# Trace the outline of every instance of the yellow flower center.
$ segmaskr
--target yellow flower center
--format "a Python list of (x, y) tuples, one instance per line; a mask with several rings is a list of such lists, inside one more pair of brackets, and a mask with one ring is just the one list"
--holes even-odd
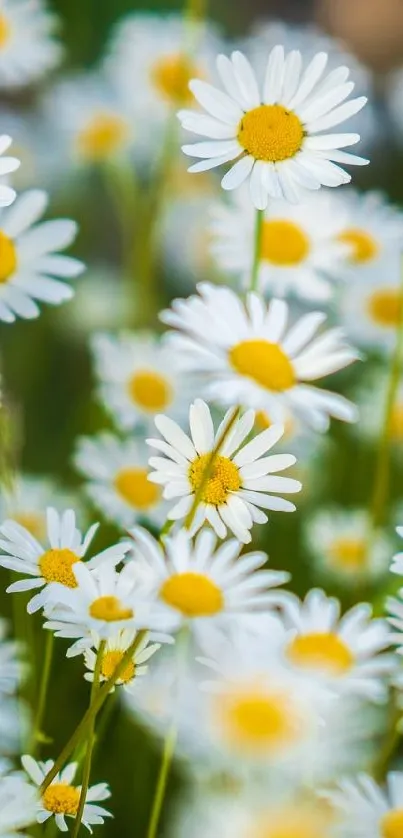
[(46, 521), (44, 515), (32, 512), (22, 512), (20, 513), (14, 513), (12, 516), (13, 520), (17, 522), (36, 538), (40, 541), (46, 536)]
[(172, 401), (172, 393), (171, 386), (164, 377), (155, 372), (146, 370), (142, 370), (136, 372), (131, 378), (128, 384), (128, 388), (129, 394), (132, 400), (143, 409), (152, 413), (166, 409)]
[(11, 32), (11, 28), (9, 22), (4, 14), (0, 14), (0, 49), (4, 47), (9, 42)]
[[(241, 486), (241, 482), (238, 469), (234, 463), (228, 458), (221, 455), (216, 455), (214, 462), (203, 488), (201, 496), (201, 501), (212, 505), (219, 506), (226, 502), (230, 492), (237, 492)], [(205, 473), (211, 454), (207, 453), (200, 456), (190, 465), (188, 478), (195, 493), (204, 479)]]
[(15, 272), (17, 267), (17, 254), (15, 246), (11, 239), (0, 230), (0, 283), (6, 283)]
[(323, 815), (313, 809), (311, 811), (302, 805), (300, 809), (290, 810), (292, 811), (271, 812), (262, 819), (253, 833), (249, 838), (325, 838), (326, 819)]
[(390, 430), (391, 438), (397, 441), (403, 441), (403, 403), (396, 403), (392, 410), (391, 417)]
[(294, 386), (296, 379), (292, 364), (279, 345), (260, 339), (250, 339), (242, 342), (234, 346), (229, 353), (229, 361), (237, 372), (252, 379), (261, 386), (271, 391), (284, 391)]
[(125, 468), (117, 473), (114, 481), (115, 487), (118, 492), (129, 505), (136, 509), (142, 510), (146, 510), (157, 504), (160, 498), (160, 491), (159, 487), (148, 480), (148, 470), (145, 468)]
[[(105, 653), (102, 658), (101, 667), (101, 675), (105, 680), (109, 680), (122, 660), (122, 659), (126, 651), (118, 650), (112, 650)], [(135, 675), (135, 665), (133, 661), (129, 661), (119, 676), (118, 683), (127, 683), (134, 679)]]
[(384, 815), (381, 821), (381, 832), (382, 838), (402, 838), (403, 832), (403, 809), (394, 809)]
[(210, 616), (218, 613), (222, 610), (224, 603), (222, 592), (213, 581), (203, 574), (194, 572), (182, 572), (174, 575), (165, 581), (162, 586), (160, 592), (161, 599), (167, 604), (181, 612), (184, 616), (189, 618)]
[(352, 263), (356, 264), (369, 262), (376, 257), (379, 251), (379, 247), (377, 241), (367, 232), (358, 228), (351, 228), (346, 230), (338, 236), (338, 241), (349, 246), (350, 250), (349, 258)]
[(396, 328), (399, 324), (402, 318), (402, 310), (401, 297), (398, 289), (393, 288), (377, 289), (368, 299), (368, 311), (370, 316), (378, 326), (389, 328)]
[(362, 539), (344, 538), (338, 538), (333, 543), (329, 549), (330, 558), (335, 566), (339, 566), (344, 569), (358, 570), (365, 567), (367, 562), (367, 557), (368, 551), (366, 542)]
[(92, 602), (89, 608), (89, 612), (90, 616), (96, 619), (108, 622), (120, 621), (130, 619), (135, 615), (132, 609), (124, 606), (117, 597), (105, 595), (98, 598)]
[(313, 632), (295, 637), (288, 646), (287, 653), (290, 660), (298, 666), (320, 670), (333, 675), (342, 675), (349, 671), (354, 663), (354, 658), (349, 648), (337, 634), (330, 632)]
[(45, 809), (55, 814), (76, 815), (78, 809), (80, 794), (79, 789), (66, 783), (54, 783), (46, 789), (42, 797), (42, 803)]
[(100, 113), (92, 117), (92, 118), (77, 136), (77, 145), (79, 153), (88, 160), (94, 162), (99, 162), (104, 160), (118, 151), (127, 142), (129, 131), (126, 121), (122, 118), (113, 114), (104, 113)]
[(233, 689), (228, 693), (217, 697), (216, 712), (220, 728), (229, 745), (242, 750), (255, 751), (276, 751), (291, 743), (300, 737), (303, 732), (300, 720), (292, 703), (286, 693), (278, 692), (267, 692), (254, 685), (251, 689), (239, 690)]
[(177, 54), (168, 55), (157, 60), (154, 64), (151, 71), (151, 78), (158, 92), (166, 99), (175, 104), (185, 104), (191, 102), (193, 97), (189, 87), (190, 80), (198, 75), (196, 67), (192, 64), (187, 55)]
[(247, 154), (252, 155), (255, 159), (273, 162), (278, 162), (294, 157), (301, 148), (304, 136), (303, 126), (297, 115), (280, 105), (261, 105), (246, 113), (239, 123), (237, 136), (239, 142)]
[(273, 264), (285, 267), (299, 265), (307, 258), (310, 250), (310, 242), (304, 231), (296, 224), (287, 220), (276, 219), (278, 220), (266, 220), (263, 225), (260, 258)]
[(39, 559), (39, 566), (42, 576), (48, 583), (57, 582), (67, 587), (72, 588), (77, 587), (77, 582), (71, 566), (80, 561), (80, 559), (74, 552), (67, 548), (60, 549), (51, 549), (45, 552)]

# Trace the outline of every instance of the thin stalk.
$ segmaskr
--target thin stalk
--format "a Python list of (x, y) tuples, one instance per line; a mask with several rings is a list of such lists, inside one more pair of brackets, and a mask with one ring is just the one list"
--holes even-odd
[(104, 181), (112, 202), (119, 227), (121, 242), (121, 266), (124, 285), (127, 290), (127, 310), (128, 316), (127, 325), (131, 327), (133, 318), (132, 307), (130, 303), (133, 297), (133, 291), (135, 280), (135, 220), (138, 207), (138, 187), (133, 169), (127, 164), (106, 162), (103, 168)]
[(29, 753), (34, 756), (36, 753), (41, 740), (41, 731), (45, 709), (53, 656), (54, 636), (51, 632), (48, 632), (46, 637), (44, 657), (39, 692), (38, 701)]
[(115, 685), (127, 665), (134, 655), (138, 647), (141, 643), (147, 630), (143, 630), (138, 632), (133, 642), (128, 648), (122, 658), (117, 665), (110, 679), (102, 685), (95, 695), (94, 700), (90, 705), (68, 741), (57, 758), (53, 766), (45, 777), (40, 789), (42, 795), (65, 764), (76, 747), (80, 742), (105, 702), (111, 690)]
[(254, 247), (250, 286), (250, 291), (257, 291), (258, 276), (260, 261), (263, 230), (264, 214), (265, 214), (264, 210), (256, 210), (255, 219), (254, 242)]
[[(77, 812), (74, 822), (72, 832), (72, 838), (77, 838), (82, 820), (90, 778), (94, 742), (95, 726), (95, 715), (89, 726), (87, 738), (87, 745), (83, 768), (82, 784)], [(94, 670), (94, 674), (90, 699), (90, 707), (94, 701), (99, 688), (102, 660), (106, 644), (106, 640), (102, 640), (99, 646)]]
[(219, 453), (221, 448), (232, 428), (239, 416), (241, 408), (238, 406), (233, 409), (228, 419), (219, 436), (215, 445), (210, 454), (199, 485), (195, 493), (193, 502), (185, 521), (185, 527), (190, 530), (205, 488), (213, 468), (215, 459)]

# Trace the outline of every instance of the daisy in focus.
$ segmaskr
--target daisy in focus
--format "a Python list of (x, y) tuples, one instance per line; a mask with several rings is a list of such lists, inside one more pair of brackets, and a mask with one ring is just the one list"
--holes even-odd
[(338, 507), (331, 507), (327, 509), (322, 508), (312, 514), (305, 524), (305, 539), (308, 549), (317, 569), (323, 575), (348, 585), (355, 581), (370, 582), (388, 571), (394, 543), (384, 531), (379, 530), (368, 537), (370, 530), (370, 515), (367, 509), (345, 509)]
[[(337, 239), (344, 219), (328, 193), (322, 192), (318, 195), (308, 195), (302, 204), (292, 205), (283, 200), (271, 201), (264, 214), (259, 257), (258, 290), (280, 297), (286, 296), (291, 293), (308, 300), (328, 300), (332, 294), (331, 278), (343, 263), (350, 249)], [(211, 227), (212, 240), (211, 251), (221, 268), (242, 278), (242, 285), (246, 288), (251, 276), (254, 251), (255, 224), (254, 213), (247, 192), (242, 188), (235, 196), (231, 204), (216, 205), (213, 209), (213, 221)]]
[(0, 87), (4, 89), (11, 89), (24, 86), (39, 79), (59, 64), (62, 56), (62, 47), (54, 35), (58, 25), (58, 18), (47, 10), (42, 0), (2, 0), (0, 15)]
[[(191, 533), (197, 532), (206, 520), (220, 538), (225, 538), (229, 529), (243, 544), (251, 541), (250, 531), (254, 523), (266, 523), (268, 519), (262, 509), (289, 512), (296, 510), (294, 504), (278, 495), (300, 492), (301, 483), (289, 477), (277, 476), (276, 472), (282, 471), (295, 463), (295, 456), (287, 454), (265, 456), (283, 435), (282, 425), (275, 425), (254, 437), (249, 443), (243, 444), (253, 429), (255, 414), (253, 410), (248, 411), (234, 421), (229, 431), (224, 433), (230, 418), (228, 413), (216, 432), (208, 405), (198, 398), (189, 409), (190, 436), (186, 435), (180, 426), (164, 415), (157, 416), (155, 423), (163, 439), (150, 439), (146, 442), (163, 455), (151, 457), (149, 463), (152, 470), (149, 479), (155, 484), (164, 486), (163, 496), (168, 500), (179, 499), (168, 513), (169, 520), (182, 520), (190, 513), (198, 490), (202, 487), (198, 505), (192, 522)], [(215, 451), (210, 474), (205, 474)]]
[(301, 53), (296, 49), (285, 56), (283, 46), (276, 46), (269, 55), (263, 86), (259, 85), (250, 63), (240, 51), (233, 52), (230, 59), (221, 54), (217, 60), (217, 68), (225, 93), (198, 78), (191, 81), (189, 88), (208, 115), (195, 111), (181, 110), (178, 115), (184, 128), (209, 139), (202, 142), (183, 146), (184, 153), (202, 160), (189, 168), (194, 172), (204, 171), (228, 162), (236, 161), (221, 181), (225, 190), (235, 189), (250, 177), (251, 202), (259, 210), (265, 209), (270, 198), (282, 198), (293, 203), (299, 202), (306, 191), (326, 186), (335, 187), (349, 182), (352, 178), (339, 164), (365, 165), (368, 161), (343, 150), (359, 141), (359, 133), (332, 134), (327, 132), (359, 111), (366, 104), (366, 96), (346, 101), (354, 88), (354, 83), (349, 81), (349, 69), (343, 65), (324, 76), (328, 56), (326, 52), (317, 53), (304, 70)]
[(321, 431), (327, 430), (330, 416), (352, 423), (358, 419), (355, 406), (340, 395), (312, 386), (312, 382), (346, 367), (359, 357), (358, 352), (346, 342), (344, 332), (337, 327), (316, 335), (327, 316), (318, 310), (304, 315), (289, 326), (289, 307), (286, 301), (274, 298), (267, 304), (258, 294), (250, 293), (245, 303), (232, 290), (203, 283), (198, 286), (198, 294), (186, 300), (174, 300), (171, 309), (162, 313), (161, 320), (175, 330), (167, 334), (167, 345), (177, 354), (178, 362), (186, 372), (203, 374), (206, 378), (204, 393), (207, 399), (222, 405), (237, 404), (250, 405), (258, 411), (264, 411), (276, 422), (283, 422), (290, 412), (315, 429)]
[(40, 542), (46, 539), (47, 531), (47, 522), (46, 509), (51, 501), (53, 507), (61, 512), (72, 504), (72, 499), (49, 478), (42, 476), (23, 473), (14, 476), (12, 490), (8, 493), (4, 492), (0, 500), (0, 521), (11, 519), (23, 527)]
[(6, 838), (20, 838), (25, 832), (26, 828), (35, 823), (36, 819), (37, 805), (37, 794), (35, 788), (23, 778), (15, 775), (0, 777), (0, 835)]
[[(161, 648), (159, 643), (150, 643), (149, 635), (146, 633), (132, 657), (128, 662), (116, 683), (116, 686), (121, 686), (130, 693), (137, 689), (138, 684), (137, 679), (148, 674), (148, 660)], [(101, 661), (100, 670), (100, 682), (109, 680), (136, 637), (136, 630), (123, 629), (107, 639)], [(84, 659), (87, 670), (84, 677), (88, 682), (93, 682), (98, 650), (99, 650), (100, 639), (98, 638), (93, 648), (87, 648), (84, 652)]]
[[(57, 775), (43, 793), (37, 806), (36, 821), (41, 824), (54, 817), (56, 825), (60, 831), (66, 832), (69, 828), (65, 818), (75, 818), (77, 814), (81, 790), (81, 786), (74, 785), (74, 779), (78, 769), (78, 763), (70, 763)], [(82, 821), (83, 825), (92, 833), (92, 826), (104, 823), (105, 818), (111, 817), (111, 813), (98, 803), (111, 797), (107, 783), (100, 783), (88, 788)], [(24, 755), (21, 760), (24, 768), (30, 779), (39, 788), (54, 764), (53, 760), (38, 762), (30, 756)]]
[(395, 345), (397, 331), (400, 325), (402, 317), (401, 262), (400, 250), (396, 248), (395, 252), (367, 269), (362, 276), (356, 277), (354, 281), (345, 286), (340, 296), (338, 305), (339, 317), (348, 336), (358, 345), (366, 349), (375, 350), (388, 355)]
[(338, 824), (342, 830), (346, 830), (349, 837), (354, 838), (401, 838), (403, 826), (403, 772), (389, 772), (386, 778), (386, 789), (380, 788), (373, 778), (365, 774), (361, 774), (355, 779), (346, 779), (339, 783), (337, 790), (326, 792), (326, 797), (335, 811)]
[(146, 333), (140, 334), (122, 333), (118, 336), (99, 333), (93, 336), (91, 344), (100, 400), (121, 429), (128, 431), (139, 425), (150, 426), (157, 414), (163, 411), (176, 418), (181, 418), (186, 414), (191, 400), (190, 391), (190, 380), (175, 371), (175, 357), (151, 334)]
[(63, 280), (75, 278), (80, 275), (84, 269), (83, 263), (69, 256), (62, 255), (58, 253), (74, 241), (77, 231), (77, 225), (73, 220), (62, 219), (39, 222), (48, 204), (47, 194), (40, 190), (30, 190), (20, 195), (12, 208), (3, 210), (0, 215), (0, 320), (10, 323), (15, 321), (16, 317), (27, 319), (35, 318), (41, 313), (36, 301), (57, 305), (70, 299), (75, 291)]
[[(33, 613), (43, 607), (49, 600), (49, 587), (53, 582), (71, 590), (78, 586), (73, 570), (76, 564), (81, 564), (95, 534), (99, 524), (91, 526), (84, 538), (76, 526), (75, 512), (71, 509), (59, 514), (55, 509), (49, 507), (46, 514), (48, 547), (44, 547), (28, 530), (13, 520), (5, 520), (0, 527), (0, 565), (19, 574), (24, 574), (27, 578), (14, 582), (7, 588), (7, 592), (12, 593), (42, 588), (41, 592), (33, 596), (27, 606), (28, 613)], [(128, 546), (121, 543), (107, 548), (87, 562), (87, 567), (95, 568), (105, 562), (115, 565), (124, 559)]]
[[(8, 150), (13, 140), (8, 135), (2, 134), (0, 137), (0, 177), (10, 174), (20, 167), (20, 160), (14, 157), (3, 157), (4, 152)], [(16, 191), (9, 186), (2, 183), (0, 185), (0, 207), (6, 207), (13, 203), (16, 197)]]
[(85, 490), (92, 503), (109, 519), (126, 529), (140, 519), (145, 519), (159, 526), (165, 521), (166, 504), (162, 504), (162, 496), (160, 488), (149, 480), (148, 455), (141, 442), (133, 438), (122, 440), (110, 433), (102, 433), (95, 437), (82, 438), (78, 440), (74, 461), (77, 469), (87, 480)]

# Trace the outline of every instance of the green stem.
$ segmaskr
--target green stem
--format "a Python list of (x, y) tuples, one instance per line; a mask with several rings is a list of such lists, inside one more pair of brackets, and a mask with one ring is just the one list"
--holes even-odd
[(253, 260), (251, 274), (250, 291), (256, 291), (258, 283), (258, 276), (260, 261), (264, 219), (265, 211), (263, 210), (256, 210), (255, 219), (254, 244)]
[(164, 747), (152, 809), (147, 836), (147, 838), (155, 838), (157, 831), (166, 790), (167, 782), (169, 773), (175, 750), (177, 738), (177, 724), (175, 719), (170, 727), (164, 743)]
[(170, 520), (168, 519), (163, 526), (160, 533), (159, 539), (162, 543), (163, 542), (165, 537), (168, 535), (173, 526), (175, 522), (174, 520)]
[[(77, 838), (82, 820), (90, 779), (93, 749), (94, 745), (95, 721), (95, 715), (91, 721), (88, 728), (86, 752), (83, 767), (82, 783), (78, 807), (72, 831), (72, 838)], [(93, 681), (91, 690), (90, 707), (93, 703), (96, 695), (99, 689), (99, 684), (101, 671), (102, 661), (106, 644), (106, 640), (102, 640), (99, 646), (94, 671)]]
[(102, 685), (95, 695), (94, 700), (90, 705), (70, 738), (60, 753), (53, 766), (45, 777), (40, 789), (42, 795), (65, 764), (76, 747), (84, 736), (106, 700), (111, 690), (115, 685), (127, 665), (133, 657), (138, 647), (141, 643), (147, 630), (143, 630), (138, 632), (133, 642), (128, 648), (122, 658), (117, 665), (110, 679)]
[(34, 757), (40, 744), (42, 731), (41, 731), (45, 709), (52, 663), (54, 640), (54, 635), (48, 631), (45, 644), (44, 660), (42, 670), (37, 707), (34, 724), (30, 749), (29, 751)]

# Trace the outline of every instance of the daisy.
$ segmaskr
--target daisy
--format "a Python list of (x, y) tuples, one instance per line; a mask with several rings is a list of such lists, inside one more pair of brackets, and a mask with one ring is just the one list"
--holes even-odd
[(182, 195), (172, 198), (167, 203), (161, 225), (161, 246), (163, 262), (167, 267), (167, 279), (171, 282), (176, 291), (178, 287), (187, 289), (208, 275), (212, 278), (216, 272), (218, 276), (217, 265), (210, 251), (212, 237), (211, 232), (206, 226), (206, 219), (211, 209), (212, 199), (218, 195), (211, 187), (210, 194), (203, 190), (196, 194)]
[[(266, 523), (267, 516), (261, 509), (290, 512), (296, 510), (294, 505), (276, 493), (290, 494), (300, 491), (301, 485), (297, 480), (273, 474), (295, 464), (295, 457), (287, 454), (264, 456), (283, 435), (283, 427), (277, 424), (259, 434), (244, 446), (243, 444), (254, 426), (255, 416), (254, 410), (249, 410), (237, 419), (217, 451), (211, 473), (204, 485), (191, 530), (194, 534), (206, 520), (215, 531), (219, 538), (226, 538), (227, 528), (242, 542), (247, 543), (251, 541), (250, 531), (254, 523)], [(181, 520), (188, 515), (212, 454), (218, 445), (229, 418), (229, 413), (215, 432), (209, 408), (204, 401), (197, 399), (191, 406), (189, 412), (190, 437), (186, 435), (180, 426), (164, 415), (157, 416), (154, 423), (164, 439), (151, 439), (146, 442), (165, 456), (151, 457), (149, 463), (153, 471), (150, 475), (150, 481), (165, 486), (163, 494), (166, 499), (181, 498), (168, 513), (169, 520)]]
[[(56, 825), (60, 831), (68, 832), (67, 817), (75, 818), (77, 814), (81, 790), (81, 786), (74, 785), (74, 778), (78, 769), (78, 763), (70, 763), (59, 772), (44, 792), (37, 806), (36, 821), (41, 824), (54, 816)], [(88, 788), (83, 814), (82, 823), (92, 833), (92, 826), (103, 824), (105, 818), (111, 817), (111, 813), (99, 805), (99, 801), (103, 801), (109, 798), (111, 794), (107, 783), (100, 783)], [(24, 755), (21, 759), (24, 768), (31, 780), (39, 788), (47, 775), (54, 765), (54, 761), (38, 762), (29, 755)]]
[(62, 55), (62, 47), (55, 37), (55, 33), (58, 23), (58, 18), (47, 11), (41, 0), (2, 0), (0, 15), (0, 87), (5, 89), (21, 87), (37, 80), (53, 69), (60, 62)]
[(208, 399), (223, 405), (238, 404), (250, 405), (258, 411), (265, 411), (275, 422), (283, 422), (289, 411), (317, 430), (327, 431), (330, 415), (348, 422), (357, 421), (357, 408), (340, 395), (312, 386), (311, 382), (335, 372), (350, 364), (359, 357), (357, 351), (345, 342), (344, 333), (339, 327), (313, 337), (327, 317), (321, 312), (311, 312), (302, 316), (287, 329), (290, 308), (285, 301), (275, 298), (267, 303), (256, 294), (250, 293), (245, 304), (232, 290), (203, 283), (198, 286), (198, 294), (186, 300), (175, 300), (171, 309), (162, 313), (161, 320), (178, 331), (168, 333), (167, 345), (175, 351), (182, 368), (189, 372), (203, 374), (207, 377), (205, 394)]
[(175, 417), (180, 417), (186, 414), (190, 401), (190, 380), (175, 372), (175, 358), (151, 333), (133, 334), (126, 332), (116, 336), (100, 333), (94, 334), (91, 345), (100, 399), (122, 430), (130, 430), (138, 425), (150, 425), (157, 414), (163, 411)]
[(356, 276), (356, 280), (346, 285), (340, 296), (338, 307), (340, 319), (347, 334), (359, 346), (369, 349), (376, 349), (383, 353), (389, 354), (395, 345), (397, 331), (401, 321), (401, 255), (397, 248), (392, 256), (387, 256), (379, 263), (367, 268), (361, 277)]
[(386, 789), (380, 788), (373, 778), (366, 774), (361, 774), (355, 779), (346, 779), (340, 782), (338, 790), (326, 792), (326, 796), (332, 806), (336, 810), (337, 821), (341, 828), (347, 830), (349, 838), (401, 838), (403, 827), (403, 772), (389, 772), (386, 778)]
[[(77, 583), (73, 570), (76, 564), (80, 564), (91, 543), (99, 524), (91, 526), (84, 538), (76, 526), (75, 512), (71, 508), (60, 514), (50, 506), (46, 512), (47, 522), (47, 534), (48, 546), (44, 547), (28, 530), (15, 521), (6, 519), (0, 527), (0, 566), (29, 577), (13, 583), (6, 590), (11, 593), (43, 588), (40, 593), (32, 597), (27, 606), (28, 613), (33, 613), (43, 607), (49, 600), (49, 586), (53, 583), (58, 583), (67, 589), (76, 589)], [(86, 565), (91, 568), (98, 567), (105, 562), (115, 565), (122, 561), (127, 551), (127, 546), (121, 543), (109, 547), (93, 557)]]
[[(14, 157), (2, 157), (3, 153), (10, 147), (12, 140), (10, 136), (4, 134), (0, 136), (0, 177), (1, 177), (15, 171), (20, 165), (20, 160)], [(16, 191), (7, 185), (0, 184), (0, 207), (6, 207), (13, 203), (16, 197)], [(1, 22), (0, 24), (0, 31), (1, 29)]]
[(0, 211), (0, 320), (11, 323), (18, 317), (29, 319), (37, 317), (40, 312), (36, 300), (56, 305), (70, 299), (74, 293), (71, 286), (63, 280), (74, 278), (84, 271), (84, 266), (79, 260), (57, 253), (73, 242), (78, 228), (74, 221), (63, 219), (54, 220), (38, 223), (47, 206), (48, 200), (47, 194), (40, 190), (30, 190), (20, 195), (11, 209)]
[[(260, 290), (281, 297), (293, 293), (305, 299), (326, 300), (332, 295), (332, 286), (329, 281), (339, 265), (343, 265), (346, 255), (349, 251), (348, 246), (336, 240), (343, 223), (342, 213), (329, 194), (324, 193), (308, 195), (302, 204), (292, 205), (283, 200), (271, 201), (264, 214), (259, 260), (258, 285)], [(240, 277), (244, 287), (250, 281), (254, 252), (255, 221), (253, 208), (246, 190), (241, 188), (229, 205), (217, 205), (213, 208), (212, 237), (211, 251), (221, 268)]]
[[(133, 656), (116, 682), (117, 687), (121, 685), (129, 693), (137, 689), (138, 678), (147, 674), (148, 670), (147, 661), (161, 648), (159, 643), (150, 643), (149, 636), (146, 632)], [(114, 636), (108, 638), (102, 657), (100, 672), (100, 681), (106, 681), (110, 679), (127, 650), (131, 646), (136, 636), (136, 630), (119, 629)], [(93, 682), (98, 650), (101, 641), (98, 637), (93, 648), (87, 648), (84, 652), (85, 665), (89, 671), (85, 673), (84, 678), (88, 681)]]
[(389, 567), (392, 550), (392, 542), (386, 533), (380, 530), (368, 537), (371, 530), (370, 516), (367, 509), (346, 509), (334, 506), (333, 507), (320, 509), (307, 519), (304, 530), (306, 544), (318, 571), (327, 576), (331, 577), (341, 583), (349, 585), (355, 581), (368, 582), (386, 573)]
[(396, 208), (388, 203), (382, 193), (376, 192), (360, 193), (350, 188), (337, 193), (334, 210), (339, 215), (340, 223), (339, 231), (336, 235), (337, 242), (344, 245), (347, 249), (347, 257), (344, 263), (346, 278), (359, 279), (362, 272), (364, 282), (367, 268), (373, 266), (381, 266), (383, 257), (400, 253), (403, 234), (403, 214)]
[(35, 788), (23, 778), (15, 775), (0, 777), (0, 835), (6, 838), (17, 838), (23, 834), (20, 830), (23, 830), (25, 835), (25, 829), (36, 821), (37, 801), (37, 794)]
[(60, 512), (67, 507), (72, 504), (72, 499), (67, 493), (57, 487), (50, 478), (31, 474), (16, 474), (13, 479), (12, 490), (8, 493), (4, 492), (0, 500), (0, 520), (11, 519), (23, 527), (40, 542), (46, 539), (47, 531), (46, 509), (50, 502)]
[(196, 634), (206, 627), (224, 627), (233, 619), (239, 620), (243, 615), (266, 609), (282, 600), (281, 592), (269, 590), (289, 581), (289, 573), (272, 570), (262, 570), (268, 559), (266, 553), (256, 552), (240, 555), (242, 545), (234, 539), (227, 541), (217, 549), (217, 539), (211, 530), (203, 529), (193, 543), (187, 531), (182, 529), (164, 540), (163, 545), (145, 530), (138, 527), (131, 530), (130, 534), (134, 541), (132, 556), (134, 562), (144, 567), (144, 573), (155, 596), (166, 609), (175, 631), (184, 625), (191, 625)]
[(158, 526), (164, 522), (166, 506), (162, 503), (161, 489), (149, 481), (149, 471), (147, 461), (147, 453), (140, 442), (132, 438), (123, 440), (109, 433), (102, 433), (92, 438), (82, 438), (78, 440), (74, 461), (78, 470), (88, 481), (85, 486), (86, 492), (92, 502), (106, 517), (124, 528), (131, 527), (138, 519), (146, 519)]
[(13, 152), (20, 162), (18, 169), (13, 176), (13, 184), (18, 192), (34, 187), (39, 183), (43, 186), (49, 185), (56, 186), (55, 177), (60, 178), (60, 169), (55, 166), (58, 156), (54, 149), (49, 148), (49, 136), (43, 121), (36, 110), (24, 110), (23, 112), (2, 106), (1, 115), (3, 125), (7, 127), (7, 131), (13, 139)]
[(231, 191), (250, 177), (251, 201), (257, 209), (266, 209), (269, 197), (282, 198), (293, 203), (300, 201), (307, 189), (318, 189), (322, 186), (336, 187), (352, 179), (338, 163), (362, 165), (369, 161), (341, 150), (360, 141), (359, 133), (336, 134), (320, 133), (336, 126), (361, 109), (367, 101), (365, 96), (345, 102), (354, 88), (354, 83), (347, 81), (350, 72), (347, 67), (340, 66), (324, 77), (328, 56), (326, 52), (318, 52), (302, 73), (302, 55), (297, 49), (285, 56), (283, 46), (276, 46), (270, 53), (263, 85), (259, 85), (250, 63), (240, 51), (233, 52), (230, 59), (223, 55), (217, 58), (217, 69), (226, 93), (196, 78), (188, 86), (207, 115), (194, 111), (180, 111), (178, 116), (184, 128), (209, 139), (200, 143), (183, 146), (184, 154), (202, 159), (189, 169), (194, 172), (203, 171), (228, 162), (236, 161), (221, 181), (223, 188)]

